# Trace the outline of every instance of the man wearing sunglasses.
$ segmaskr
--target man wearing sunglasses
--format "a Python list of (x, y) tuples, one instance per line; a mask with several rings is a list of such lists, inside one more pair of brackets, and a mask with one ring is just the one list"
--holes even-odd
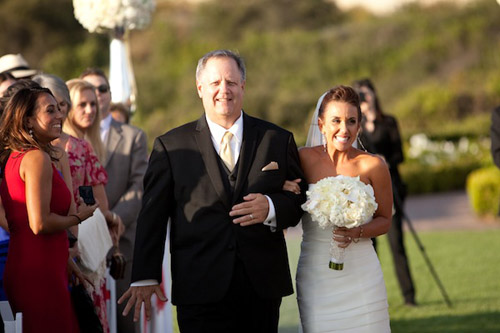
[[(116, 281), (116, 295), (122, 295), (130, 286), (133, 250), (135, 238), (136, 220), (140, 209), (143, 190), (143, 177), (147, 167), (147, 142), (145, 133), (136, 127), (118, 122), (113, 119), (109, 110), (111, 102), (111, 94), (107, 77), (100, 68), (88, 68), (79, 77), (95, 86), (101, 117), (101, 138), (106, 149), (106, 158), (102, 162), (108, 174), (108, 183), (105, 187), (110, 209), (121, 217), (126, 229), (119, 242), (119, 248), (126, 258), (125, 275), (123, 279)], [(117, 332), (135, 332), (134, 322), (131, 317), (117, 316)], [(116, 313), (122, 313), (124, 306), (118, 305)]]

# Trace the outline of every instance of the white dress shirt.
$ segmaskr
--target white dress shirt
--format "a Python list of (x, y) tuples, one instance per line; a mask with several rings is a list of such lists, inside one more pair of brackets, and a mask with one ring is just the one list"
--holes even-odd
[(100, 125), (100, 134), (102, 142), (105, 143), (110, 129), (112, 118), (111, 113), (109, 113), (107, 117), (101, 120)]

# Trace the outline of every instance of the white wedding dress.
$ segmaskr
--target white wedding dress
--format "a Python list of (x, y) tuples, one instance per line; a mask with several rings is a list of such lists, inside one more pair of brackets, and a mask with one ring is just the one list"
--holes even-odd
[(332, 230), (321, 229), (318, 224), (312, 220), (310, 214), (304, 213), (302, 220), (303, 237), (296, 278), (298, 303), (303, 332), (307, 333), (326, 332), (365, 332), (369, 333), (390, 332), (387, 295), (379, 260), (373, 247), (371, 239), (363, 238), (357, 243), (353, 242), (346, 248), (344, 266), (343, 270), (331, 270), (328, 265), (330, 258), (330, 242), (332, 238)]
[[(390, 324), (386, 290), (379, 260), (373, 247), (371, 239), (363, 238), (357, 243), (352, 242), (345, 250), (343, 270), (333, 270), (329, 268), (330, 254), (330, 244), (332, 237), (332, 230), (325, 230), (320, 228), (318, 223), (312, 220), (310, 214), (304, 213), (302, 219), (303, 237), (296, 279), (298, 303), (301, 321), (300, 332), (308, 333), (329, 332), (370, 333), (380, 333), (390, 332)], [(324, 144), (323, 137), (318, 127), (318, 112), (325, 94), (319, 98), (309, 129), (306, 146), (311, 147)]]

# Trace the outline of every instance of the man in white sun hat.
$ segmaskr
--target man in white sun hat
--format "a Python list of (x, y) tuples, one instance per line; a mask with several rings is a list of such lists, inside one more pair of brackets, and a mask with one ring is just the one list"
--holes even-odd
[(0, 73), (9, 72), (15, 79), (29, 78), (34, 75), (38, 73), (38, 71), (34, 69), (31, 69), (28, 63), (21, 54), (8, 54), (0, 57)]

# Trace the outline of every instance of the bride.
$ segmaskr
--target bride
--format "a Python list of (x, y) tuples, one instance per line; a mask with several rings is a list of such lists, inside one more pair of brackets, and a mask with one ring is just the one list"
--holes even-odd
[[(353, 147), (360, 129), (361, 114), (358, 95), (352, 88), (345, 86), (336, 86), (326, 93), (319, 100), (310, 129), (306, 146), (299, 151), (300, 159), (308, 184), (313, 184), (324, 178), (340, 175), (359, 177), (361, 181), (372, 186), (378, 207), (371, 221), (359, 227), (349, 229), (343, 228), (336, 229), (332, 237), (332, 231), (324, 230), (306, 212), (302, 219), (303, 237), (296, 279), (299, 310), (303, 332), (390, 332), (387, 297), (381, 268), (370, 238), (384, 234), (389, 230), (392, 212), (392, 193), (390, 176), (388, 168), (382, 159)], [(328, 267), (330, 242), (333, 237), (345, 250), (345, 264), (343, 270), (333, 270)], [(284, 186), (285, 190), (296, 192), (300, 190), (295, 182), (287, 181)]]

